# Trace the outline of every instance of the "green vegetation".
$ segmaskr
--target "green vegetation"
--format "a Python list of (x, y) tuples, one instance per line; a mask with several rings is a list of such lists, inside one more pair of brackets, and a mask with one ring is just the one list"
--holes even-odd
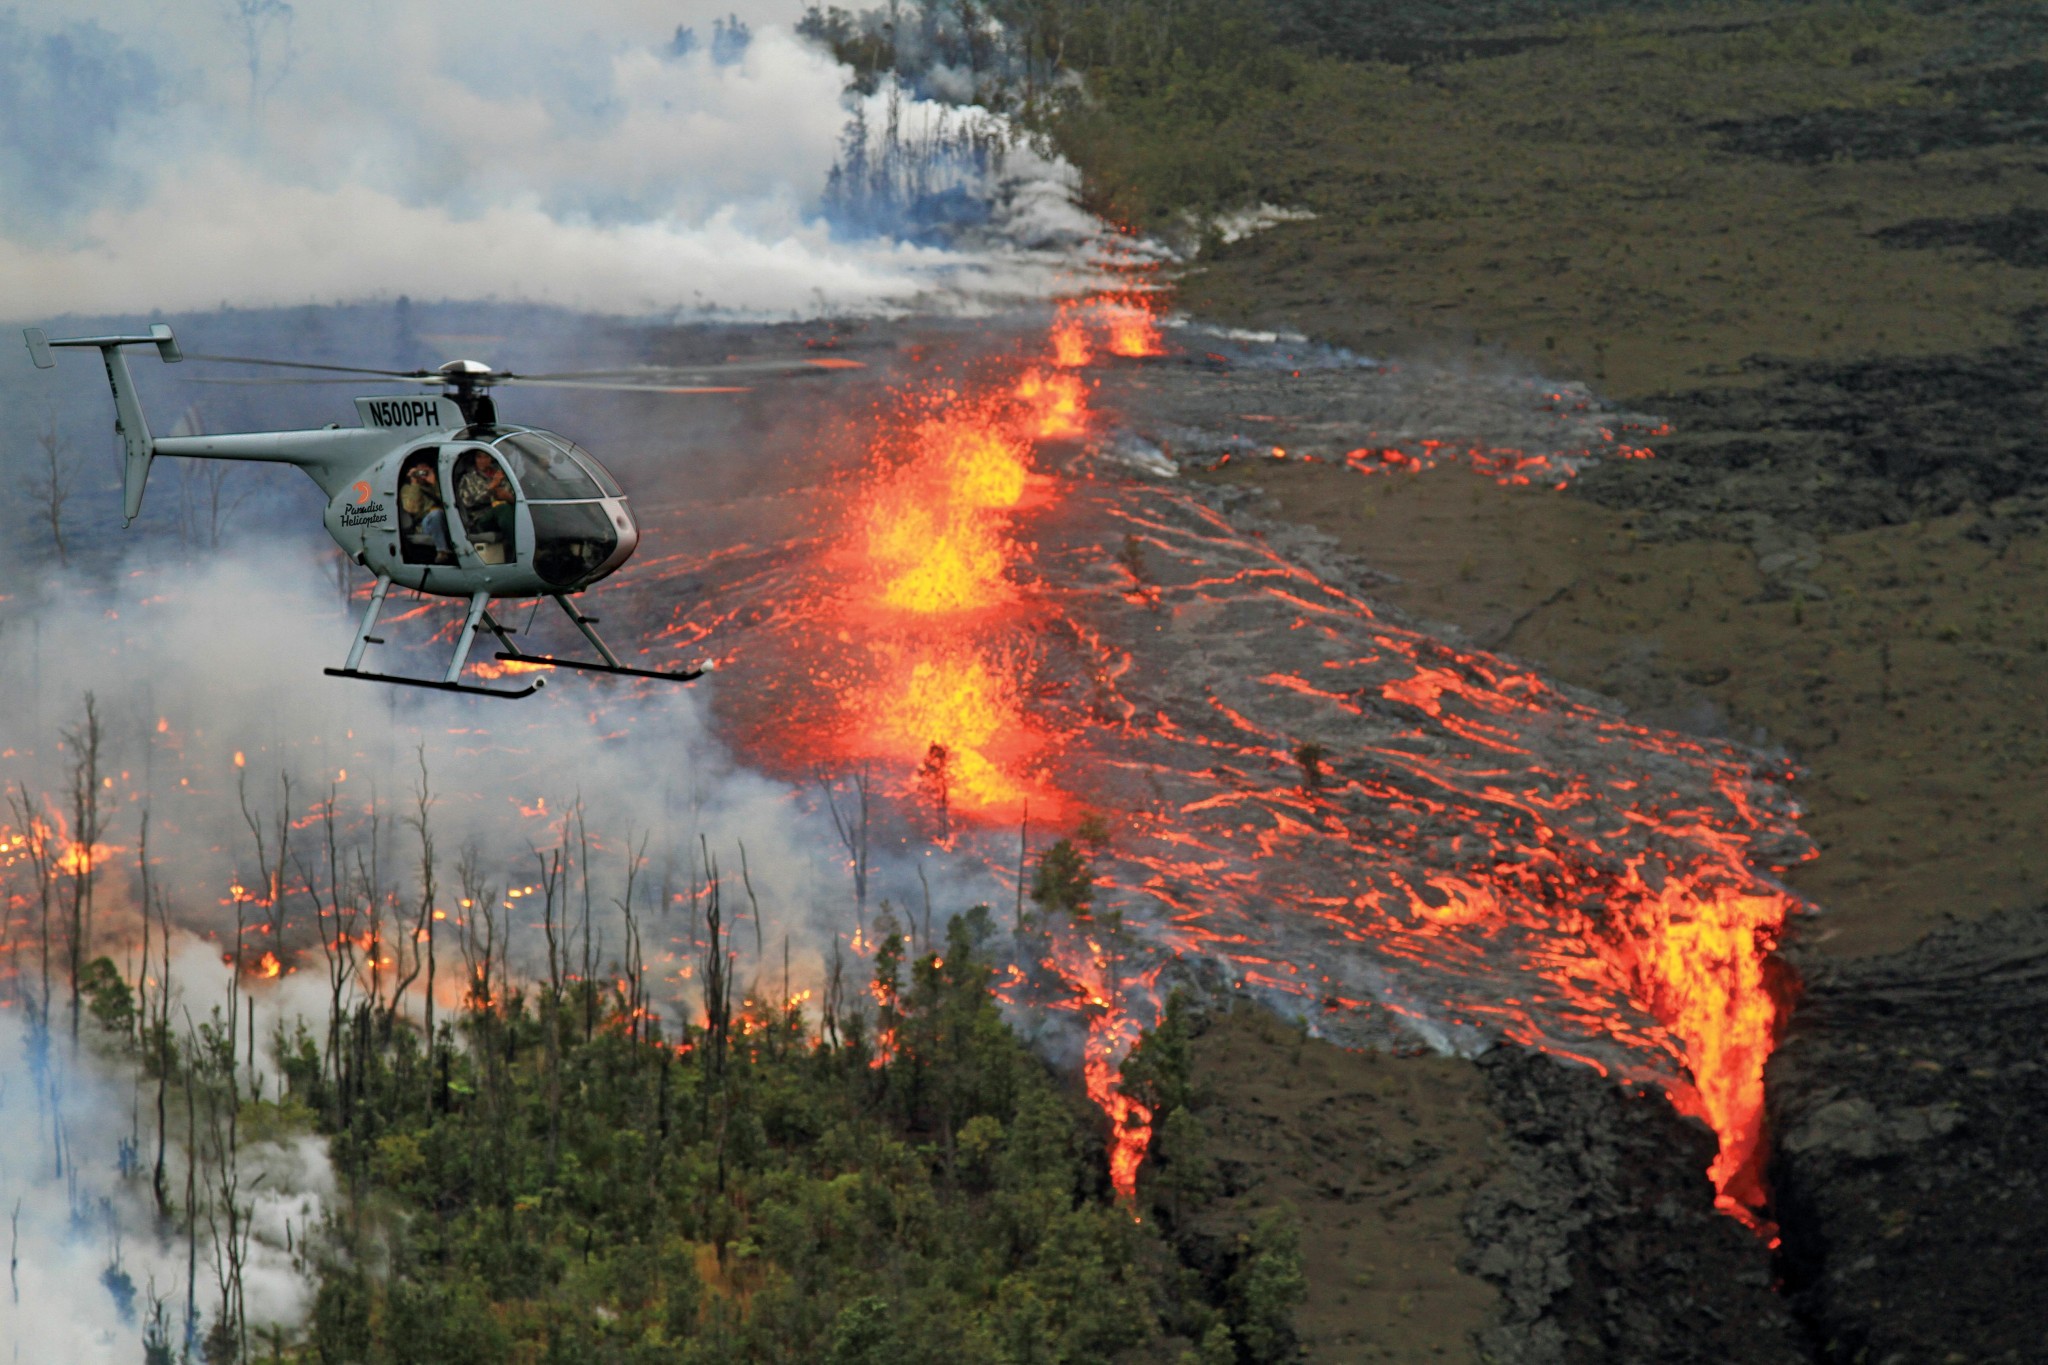
[[(317, 864), (291, 856), (288, 822), (249, 818), (265, 868), (296, 867), (295, 887), (335, 935), (321, 945), (332, 1015), (322, 1026), (276, 1019), (260, 1071), (254, 1001), (236, 973), (215, 1005), (173, 1000), (169, 905), (155, 894), (134, 981), (110, 958), (80, 953), (75, 994), (93, 1017), (92, 1043), (134, 1063), (136, 1134), (123, 1145), (124, 1174), (149, 1186), (160, 1225), (186, 1240), (184, 1283), (151, 1284), (136, 1305), (150, 1362), (297, 1359), (332, 1365), (457, 1365), (467, 1361), (682, 1362), (1269, 1362), (1293, 1357), (1285, 1285), (1300, 1259), (1282, 1240), (1207, 1255), (1193, 1271), (1153, 1205), (1142, 1219), (1110, 1189), (1107, 1118), (1012, 1031), (991, 988), (989, 908), (952, 916), (936, 944), (929, 913), (914, 956), (884, 901), (868, 981), (852, 984), (835, 950), (820, 1001), (757, 981), (746, 989), (714, 877), (692, 912), (691, 998), (653, 1004), (632, 888), (645, 845), (636, 846), (620, 900), (625, 951), (607, 966), (585, 889), (580, 918), (569, 905), (590, 853), (578, 810), (539, 867), (546, 975), (521, 982), (507, 962), (511, 913), (469, 853), (458, 861), (459, 914), (438, 911), (432, 800), (423, 766), (411, 827), (421, 847), (417, 896), (402, 896), (368, 856), (349, 869), (332, 798), (319, 806)], [(311, 1133), (324, 1135), (338, 1188), (323, 1224), (289, 1249), (318, 1279), (312, 1319), (301, 1332), (252, 1319), (245, 1298), (264, 1145)], [(1093, 875), (1082, 849), (1101, 850), (1109, 826), (1094, 816), (1040, 858), (1040, 918), (1025, 942), (1047, 956), (1079, 920), (1114, 936), (1114, 918), (1088, 919)], [(47, 978), (29, 1013), (32, 1043), (46, 1047), (59, 983)], [(1070, 983), (1030, 957), (1020, 990), (1058, 995)], [(235, 942), (277, 904), (236, 898)], [(1151, 1054), (1184, 1067), (1177, 1012)], [(138, 1300), (117, 1259), (107, 1270), (110, 1292)], [(444, 1003), (455, 970), (460, 1008)]]
[(1291, 1358), (1287, 1284), (1301, 1272), (1279, 1224), (1270, 1245), (1248, 1246), (1212, 1293), (1178, 1262), (1153, 1220), (1138, 1221), (1107, 1194), (1100, 1117), (1033, 1057), (999, 1016), (979, 950), (989, 919), (980, 909), (952, 920), (943, 952), (906, 965), (900, 936), (880, 945), (866, 1002), (842, 1005), (819, 1037), (807, 1033), (800, 1006), (708, 998), (707, 1022), (670, 1038), (656, 1020), (632, 1013), (626, 994), (572, 984), (477, 1001), (426, 1050), (415, 1031), (367, 1005), (346, 1019), (330, 1058), (305, 1033), (273, 1040), (290, 1096), (327, 1134), (347, 1199), (319, 1291), (308, 1354), (324, 1362), (621, 1361), (1031, 1362), (1183, 1359), (1265, 1361)]

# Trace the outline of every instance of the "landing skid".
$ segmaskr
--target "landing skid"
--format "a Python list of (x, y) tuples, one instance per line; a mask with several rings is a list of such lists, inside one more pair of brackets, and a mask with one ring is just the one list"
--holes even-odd
[(538, 679), (523, 688), (505, 689), (355, 670), (331, 668), (323, 669), (325, 675), (474, 695), (513, 699), (529, 696), (545, 685), (545, 679)]
[(552, 597), (604, 659), (602, 663), (521, 652), (507, 631), (488, 611), (488, 592), (472, 593), (451, 661), (440, 681), (365, 671), (359, 668), (367, 645), (384, 643), (373, 633), (391, 585), (389, 577), (378, 577), (344, 667), (324, 669), (326, 675), (512, 700), (529, 696), (545, 685), (545, 679), (537, 679), (521, 688), (494, 688), (458, 682), (478, 629), (489, 630), (506, 647), (497, 656), (498, 660), (684, 683), (702, 676), (705, 669), (662, 671), (625, 666), (594, 631), (596, 619), (580, 613), (562, 593)]
[(487, 623), (490, 629), (504, 639), (503, 631), (487, 615), (488, 593), (480, 591), (471, 595), (452, 659), (440, 681), (360, 670), (359, 666), (367, 645), (383, 641), (372, 633), (392, 584), (388, 576), (379, 575), (343, 668), (325, 668), (325, 675), (450, 692), (515, 700), (532, 694), (545, 685), (545, 679), (537, 679), (523, 688), (493, 688), (458, 682), (479, 625)]
[(640, 677), (680, 682), (692, 681), (704, 675), (705, 669), (668, 672), (586, 661), (568, 660), (552, 656), (534, 655), (516, 651), (499, 651), (495, 656), (498, 660), (543, 665), (622, 676)]
[(499, 660), (552, 666), (619, 676), (639, 677), (686, 683), (702, 676), (705, 669), (665, 671), (636, 668), (624, 665), (592, 628), (598, 619), (581, 613), (564, 595), (556, 594), (552, 598), (603, 658), (603, 662), (573, 660), (527, 653), (518, 649), (505, 629), (485, 612), (479, 624), (495, 634), (506, 648), (495, 655)]

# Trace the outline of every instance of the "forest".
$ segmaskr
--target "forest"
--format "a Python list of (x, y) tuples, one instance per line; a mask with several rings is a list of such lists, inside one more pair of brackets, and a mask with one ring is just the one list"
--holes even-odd
[[(141, 1315), (148, 1362), (769, 1361), (1280, 1361), (1296, 1353), (1291, 1314), (1305, 1288), (1294, 1230), (1284, 1209), (1230, 1247), (1193, 1235), (1187, 1221), (1211, 1191), (1187, 1055), (1188, 1009), (1178, 995), (1125, 1065), (1123, 1091), (1160, 1117), (1135, 1200), (1116, 1196), (1107, 1166), (1108, 1123), (1071, 1072), (1047, 1065), (1005, 1019), (995, 971), (1076, 932), (1112, 940), (1121, 927), (1093, 914), (1087, 840), (1058, 839), (1039, 856), (1022, 925), (1000, 932), (986, 905), (922, 927), (883, 904), (865, 954), (834, 952), (822, 990), (800, 989), (734, 927), (759, 923), (759, 906), (731, 910), (707, 846), (686, 927), (643, 924), (630, 880), (613, 907), (593, 902), (595, 840), (573, 809), (527, 888), (498, 885), (470, 851), (444, 882), (425, 760), (405, 818), (348, 809), (330, 791), (297, 823), (283, 814), (307, 805), (286, 786), (273, 809), (240, 790), (255, 884), (234, 887), (227, 987), (214, 1002), (191, 998), (172, 952), (178, 916), (152, 870), (147, 813), (141, 816), (133, 880), (150, 912), (117, 963), (102, 881), (114, 872), (56, 831), (101, 829), (101, 720), (90, 699), (65, 739), (75, 778), (64, 810), (20, 786), (11, 794), (27, 877), (12, 942), (38, 1085), (56, 1107), (64, 1057), (86, 1048), (134, 1077), (133, 1133), (122, 1145), (124, 1170), (154, 1204), (160, 1233), (185, 1247), (185, 1283), (138, 1288), (116, 1261), (106, 1286)], [(294, 1264), (318, 1285), (309, 1322), (296, 1332), (251, 1317), (245, 1295), (261, 1149), (309, 1133), (324, 1139), (337, 1190), (318, 1224), (298, 1230)], [(324, 976), (325, 1022), (279, 1015), (258, 1035), (259, 980), (293, 967)], [(523, 975), (510, 951), (514, 889), (537, 899), (546, 968)], [(657, 935), (695, 951), (683, 996), (652, 981), (643, 946)]]

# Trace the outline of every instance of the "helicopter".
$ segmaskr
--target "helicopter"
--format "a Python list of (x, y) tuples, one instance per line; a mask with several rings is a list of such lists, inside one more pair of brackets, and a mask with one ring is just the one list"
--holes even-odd
[[(568, 438), (539, 428), (499, 422), (491, 389), (508, 384), (666, 394), (746, 393), (745, 386), (672, 382), (740, 373), (800, 373), (862, 368), (844, 357), (744, 362), (689, 369), (644, 369), (517, 375), (473, 360), (452, 360), (431, 370), (400, 371), (237, 356), (184, 355), (169, 325), (157, 323), (145, 334), (50, 339), (40, 328), (24, 330), (32, 361), (40, 369), (53, 368), (55, 348), (97, 348), (110, 382), (123, 458), (124, 526), (139, 514), (151, 463), (157, 456), (282, 463), (303, 469), (328, 499), (324, 527), (346, 555), (376, 577), (343, 667), (323, 670), (329, 676), (511, 699), (529, 696), (546, 684), (541, 677), (522, 687), (491, 687), (460, 681), (480, 628), (498, 638), (500, 660), (687, 684), (710, 667), (664, 671), (629, 667), (596, 634), (598, 621), (570, 599), (617, 571), (636, 550), (641, 535), (622, 485), (594, 456)], [(359, 427), (152, 438), (122, 348), (152, 344), (165, 364), (189, 359), (339, 373), (350, 379), (220, 379), (219, 383), (356, 383), (369, 376), (440, 391), (355, 398)], [(361, 665), (393, 586), (467, 603), (453, 655), (439, 681), (367, 670)], [(553, 599), (601, 658), (599, 662), (524, 652), (488, 608), (493, 599)]]

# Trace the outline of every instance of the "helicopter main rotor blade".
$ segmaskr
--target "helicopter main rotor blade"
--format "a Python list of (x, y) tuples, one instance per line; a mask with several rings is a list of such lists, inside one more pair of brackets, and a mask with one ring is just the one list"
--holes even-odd
[(310, 362), (205, 354), (195, 354), (187, 352), (186, 359), (254, 365), (406, 379), (426, 379), (431, 377), (436, 382), (440, 382), (439, 376), (430, 376), (424, 371), (398, 371)]
[(676, 395), (733, 394), (751, 392), (747, 386), (692, 386), (621, 382), (598, 380), (533, 378), (522, 376), (499, 376), (495, 382), (500, 385), (507, 384), (523, 386)]
[(866, 368), (865, 362), (836, 358), (813, 359), (715, 362), (700, 366), (645, 366), (611, 370), (549, 373), (535, 375), (507, 374), (504, 378), (532, 381), (619, 379), (639, 378), (653, 380), (691, 376), (717, 376), (735, 374), (801, 373)]
[[(366, 386), (361, 378), (275, 377), (235, 377), (205, 378), (196, 376), (186, 381), (199, 384), (228, 385), (350, 385), (361, 388)], [(388, 376), (394, 380), (424, 385), (437, 384), (441, 381), (407, 376)]]

